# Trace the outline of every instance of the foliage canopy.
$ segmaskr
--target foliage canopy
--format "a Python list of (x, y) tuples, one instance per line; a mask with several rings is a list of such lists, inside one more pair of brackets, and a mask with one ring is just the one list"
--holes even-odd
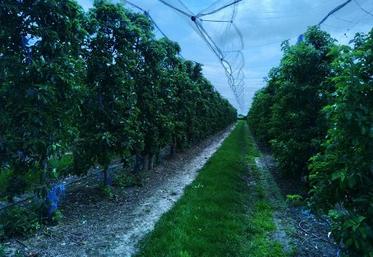
[(253, 133), (260, 142), (271, 148), (284, 174), (299, 178), (305, 176), (310, 186), (310, 202), (315, 208), (326, 211), (334, 221), (334, 235), (338, 242), (342, 242), (347, 249), (350, 256), (372, 257), (373, 250), (373, 126), (373, 30), (367, 35), (356, 34), (353, 47), (336, 45), (329, 35), (315, 28), (311, 28), (306, 33), (305, 42), (292, 46), (286, 43), (283, 45), (284, 55), (279, 67), (270, 72), (267, 86), (256, 94), (248, 116), (248, 121)]

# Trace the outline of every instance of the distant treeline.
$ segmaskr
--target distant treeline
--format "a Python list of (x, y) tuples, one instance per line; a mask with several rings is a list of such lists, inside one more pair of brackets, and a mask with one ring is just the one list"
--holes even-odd
[(373, 30), (366, 35), (357, 34), (353, 42), (354, 47), (337, 44), (328, 34), (312, 26), (304, 36), (304, 40), (292, 46), (287, 42), (282, 44), (283, 57), (279, 66), (272, 69), (268, 76), (267, 86), (256, 93), (253, 103), (248, 115), (248, 121), (252, 131), (258, 141), (271, 149), (283, 174), (305, 181), (309, 188), (309, 202), (317, 209), (326, 211), (334, 222), (334, 235), (337, 241), (347, 248), (349, 256), (373, 257)]

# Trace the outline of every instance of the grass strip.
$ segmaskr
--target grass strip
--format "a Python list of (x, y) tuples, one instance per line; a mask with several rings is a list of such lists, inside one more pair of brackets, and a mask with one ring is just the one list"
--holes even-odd
[(187, 187), (183, 196), (168, 213), (162, 216), (152, 232), (141, 242), (138, 257), (208, 257), (213, 256), (278, 257), (285, 256), (280, 245), (271, 239), (271, 234), (275, 228), (271, 206), (267, 200), (265, 190), (261, 183), (260, 171), (255, 167), (255, 158), (259, 154), (251, 138), (245, 121), (239, 121), (236, 127), (220, 148), (201, 170), (195, 181)]

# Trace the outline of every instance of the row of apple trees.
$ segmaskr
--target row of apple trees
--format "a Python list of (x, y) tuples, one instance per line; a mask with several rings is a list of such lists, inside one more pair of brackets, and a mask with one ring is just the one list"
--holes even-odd
[(152, 166), (152, 161), (166, 145), (172, 145), (172, 150), (184, 148), (226, 127), (236, 120), (236, 110), (216, 92), (211, 84), (202, 74), (202, 65), (180, 58), (180, 46), (165, 39), (156, 39), (151, 21), (147, 17), (106, 1), (95, 1), (93, 8), (86, 12), (73, 0), (20, 0), (2, 0), (0, 6), (0, 187), (0, 197), (11, 199), (27, 190), (47, 188), (50, 180), (63, 175), (56, 167), (61, 159), (68, 163), (70, 159), (74, 167), (68, 171), (77, 174), (84, 174), (91, 166), (100, 165), (105, 172), (114, 158), (121, 158), (126, 164), (132, 156), (142, 156), (147, 167)]
[(248, 118), (252, 132), (260, 143), (270, 148), (278, 161), (280, 169), (284, 174), (307, 182), (309, 189), (310, 202), (317, 209), (326, 211), (334, 221), (334, 234), (337, 241), (347, 248), (350, 256), (372, 257), (373, 249), (373, 81), (373, 31), (365, 35), (357, 34), (353, 42), (354, 47), (339, 45), (328, 34), (312, 26), (305, 35), (304, 41), (292, 46), (285, 42), (283, 46), (283, 57), (279, 66), (271, 70), (266, 87), (256, 93)]

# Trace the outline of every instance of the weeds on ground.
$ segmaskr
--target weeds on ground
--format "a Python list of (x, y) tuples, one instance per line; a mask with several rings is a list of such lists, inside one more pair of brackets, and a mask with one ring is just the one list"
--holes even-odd
[(292, 194), (294, 195), (287, 195), (286, 197), (286, 201), (289, 205), (294, 206), (303, 206), (305, 204), (304, 201), (303, 197), (302, 196), (297, 194)]
[(103, 197), (111, 199), (113, 199), (115, 195), (114, 195), (112, 186), (108, 185), (102, 185), (101, 187), (100, 185), (100, 190), (103, 196)]
[(245, 252), (246, 256), (255, 257), (283, 257), (288, 256), (284, 251), (282, 245), (278, 242), (272, 239), (271, 236), (276, 229), (273, 219), (274, 213), (270, 192), (271, 190), (267, 183), (267, 178), (263, 172), (256, 165), (256, 158), (260, 157), (260, 153), (250, 135), (247, 134), (248, 154), (246, 159), (248, 163), (248, 177), (247, 175), (248, 183), (249, 195), (247, 204), (248, 208), (247, 231), (247, 236)]
[(63, 157), (57, 158), (53, 158), (49, 160), (50, 169), (52, 170), (52, 174), (50, 175), (54, 175), (54, 178), (57, 178), (68, 175), (71, 171), (73, 166), (73, 157), (72, 153), (67, 153), (62, 156)]
[(0, 243), (0, 257), (5, 257), (5, 246)]
[(14, 206), (7, 209), (0, 214), (0, 238), (4, 239), (6, 238), (18, 236), (27, 236), (37, 231), (42, 226), (41, 219), (40, 210), (36, 207), (29, 208), (21, 206)]
[(125, 172), (123, 172), (123, 173), (117, 176), (113, 182), (113, 185), (116, 186), (124, 188), (125, 187), (139, 186), (143, 186), (143, 183), (142, 178), (140, 174), (136, 174)]
[(13, 174), (11, 170), (9, 169), (4, 168), (0, 168), (0, 200), (7, 200), (7, 191), (9, 184), (10, 181)]
[(53, 214), (51, 218), (51, 222), (54, 224), (58, 224), (63, 218), (64, 217), (62, 212), (60, 210), (56, 210)]

